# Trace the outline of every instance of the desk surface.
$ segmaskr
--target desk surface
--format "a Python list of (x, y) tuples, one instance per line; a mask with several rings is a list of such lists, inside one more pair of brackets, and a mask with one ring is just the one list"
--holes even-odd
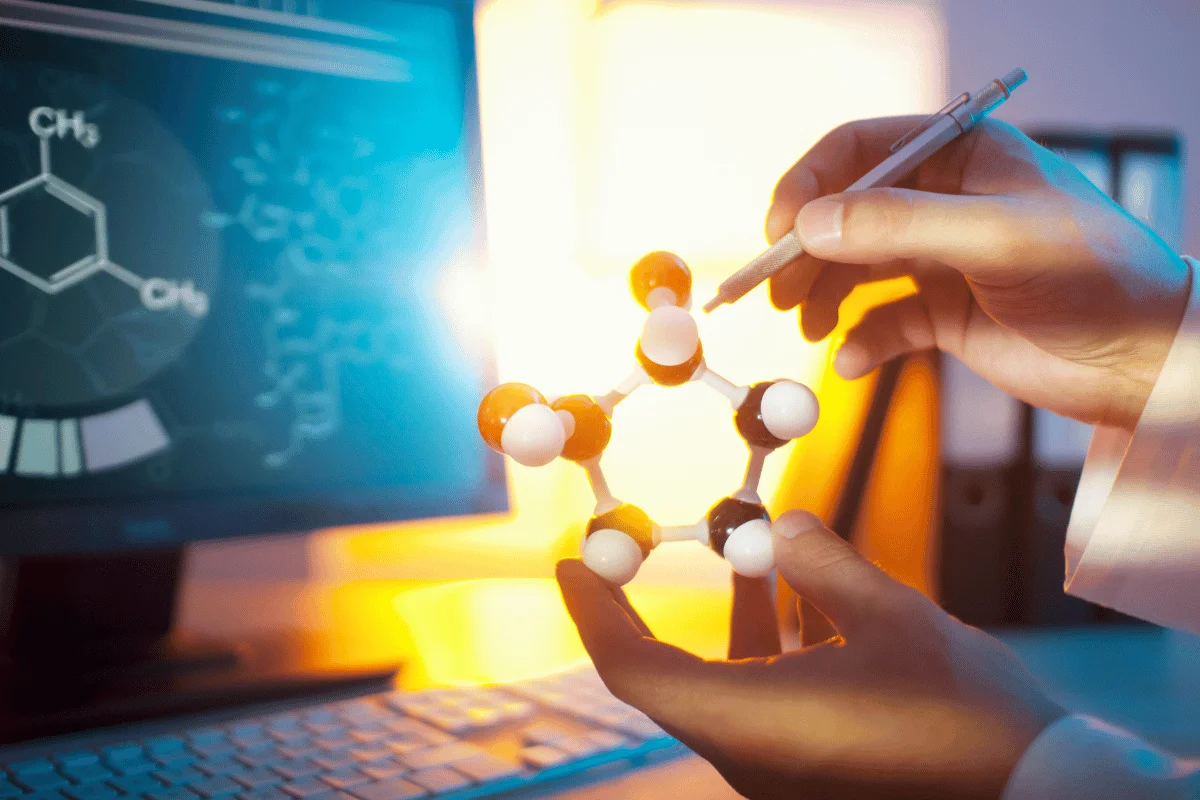
[[(286, 656), (338, 666), (403, 663), (399, 684), (410, 689), (443, 684), (500, 683), (575, 666), (587, 660), (552, 581), (523, 579), (435, 583), (384, 581), (340, 585), (260, 584), (233, 581), (200, 583), (187, 587), (180, 610), (181, 627), (201, 634), (269, 641), (286, 633), (292, 649)], [(1200, 754), (1200, 639), (1144, 626), (999, 633), (1066, 707), (1107, 719), (1183, 756)], [(633, 586), (629, 596), (659, 636), (709, 658), (724, 654), (730, 601), (726, 592)], [(554, 797), (590, 800), (657, 798), (677, 794), (700, 800), (721, 800), (738, 797), (711, 767), (698, 758), (686, 758)]]

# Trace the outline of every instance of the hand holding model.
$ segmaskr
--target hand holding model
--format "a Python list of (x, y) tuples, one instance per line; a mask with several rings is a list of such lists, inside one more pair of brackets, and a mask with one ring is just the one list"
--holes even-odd
[[(557, 572), (566, 605), (605, 684), (618, 698), (639, 708), (671, 734), (712, 763), (737, 791), (750, 798), (841, 797), (998, 798), (1013, 767), (1036, 735), (1066, 712), (1049, 700), (1012, 652), (995, 639), (954, 619), (918, 592), (892, 579), (806, 512), (792, 510), (773, 523), (778, 575), (835, 623), (841, 639), (783, 655), (764, 637), (730, 649), (731, 661), (706, 661), (656, 639), (619, 590), (605, 584), (576, 560), (561, 561)], [(733, 630), (763, 627), (735, 595)], [(758, 617), (773, 610), (759, 605)]]
[[(914, 126), (913, 118), (860, 121), (837, 129), (812, 149), (780, 180), (766, 226), (773, 241), (793, 228), (806, 253), (772, 278), (772, 301), (780, 308), (800, 307), (803, 333), (815, 341), (834, 331), (841, 302), (857, 284), (910, 274), (918, 292), (873, 309), (847, 334), (834, 363), (841, 376), (855, 379), (899, 354), (936, 347), (953, 354), (1000, 387), (1034, 404), (1082, 420), (1134, 428), (1170, 349), (1189, 299), (1190, 268), (1167, 244), (1109, 200), (1070, 165), (1001, 122), (985, 121), (923, 163), (904, 187), (835, 194), (884, 157), (891, 142)], [(1015, 766), (1036, 737), (1064, 714), (1002, 643), (946, 614), (928, 599), (886, 575), (808, 513), (793, 510), (772, 524), (778, 575), (831, 620), (841, 635), (828, 643), (781, 655), (760, 635), (757, 648), (731, 647), (729, 662), (704, 661), (656, 639), (621, 594), (569, 560), (558, 567), (564, 598), (593, 661), (609, 688), (714, 764), (736, 789), (749, 797), (1000, 797)], [(748, 620), (735, 590), (733, 630), (769, 628), (760, 620)]]
[[(791, 440), (805, 435), (816, 425), (819, 409), (813, 391), (794, 381), (778, 380), (747, 387), (737, 387), (706, 366), (696, 322), (689, 312), (693, 279), (687, 265), (672, 253), (654, 252), (641, 259), (631, 270), (630, 281), (634, 297), (649, 312), (635, 351), (637, 365), (627, 380), (604, 396), (573, 395), (550, 401), (531, 386), (511, 382), (488, 392), (479, 406), (478, 427), (487, 445), (526, 466), (541, 467), (561, 456), (579, 464), (586, 470), (597, 502), (582, 547), (583, 564), (610, 583), (620, 585), (630, 582), (651, 550), (663, 541), (700, 541), (725, 558), (740, 577), (761, 578), (775, 569), (768, 515), (757, 492), (766, 456)], [(724, 396), (735, 410), (734, 423), (751, 452), (743, 487), (711, 508), (704, 519), (692, 525), (660, 527), (640, 509), (612, 497), (599, 462), (612, 434), (611, 417), (616, 406), (640, 386), (651, 383), (671, 388), (693, 381), (702, 382)]]
[(924, 162), (905, 187), (836, 194), (886, 155), (889, 144), (913, 125), (914, 117), (857, 121), (834, 130), (809, 151), (779, 180), (767, 224), (768, 239), (776, 239), (793, 228), (806, 253), (771, 279), (772, 300), (781, 310), (799, 305), (805, 337), (816, 342), (834, 331), (841, 302), (858, 283), (911, 274), (919, 292), (872, 310), (847, 334), (834, 365), (843, 378), (858, 378), (896, 355), (935, 347), (952, 354), (999, 387), (1032, 404), (1087, 422), (1133, 427), (1165, 359), (1185, 309), (1189, 287), (1189, 268), (1160, 238), (1101, 193), (1071, 165), (1006, 124), (989, 119)]

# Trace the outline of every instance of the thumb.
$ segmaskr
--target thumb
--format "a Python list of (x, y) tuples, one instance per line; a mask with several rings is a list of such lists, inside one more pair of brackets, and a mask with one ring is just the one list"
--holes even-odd
[(904, 602), (909, 590), (858, 553), (853, 546), (831, 531), (812, 513), (793, 509), (779, 517), (772, 526), (775, 556), (779, 575), (801, 597), (809, 601), (830, 620), (842, 635), (848, 638), (857, 631), (878, 622), (882, 615), (889, 614)]
[(873, 189), (826, 196), (807, 203), (796, 217), (795, 232), (805, 250), (817, 258), (844, 263), (871, 264), (903, 259), (927, 259), (939, 262), (970, 276), (1013, 264), (1013, 250), (1039, 244), (1026, 240), (1048, 229), (1044, 223), (1039, 226), (1025, 203), (1014, 198), (941, 194), (903, 189)]

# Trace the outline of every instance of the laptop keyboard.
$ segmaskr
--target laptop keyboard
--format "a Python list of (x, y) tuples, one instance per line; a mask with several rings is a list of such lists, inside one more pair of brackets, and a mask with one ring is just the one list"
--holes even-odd
[(53, 749), (2, 764), (6, 777), (0, 780), (0, 800), (401, 800), (430, 797), (453, 800), (510, 793), (519, 796), (532, 788), (614, 772), (682, 754), (686, 750), (644, 715), (612, 697), (593, 670), (587, 669), (501, 686), (385, 693), (280, 711), (135, 738), (95, 743), (92, 736), (87, 747)]

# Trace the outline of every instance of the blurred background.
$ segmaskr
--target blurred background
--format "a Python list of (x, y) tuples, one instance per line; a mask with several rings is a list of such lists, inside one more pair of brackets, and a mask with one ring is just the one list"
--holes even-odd
[[(1031, 79), (999, 115), (1064, 153), (1102, 187), (1186, 253), (1200, 253), (1200, 216), (1190, 212), (1200, 175), (1185, 168), (1187, 143), (1200, 137), (1200, 105), (1189, 101), (1200, 44), (1200, 6), (1186, 0), (1087, 2), (866, 0), (490, 0), (477, 6), (478, 61), (491, 273), (488, 286), (452, 276), (441, 295), (467, 342), (498, 351), (500, 379), (529, 382), (549, 394), (606, 391), (626, 374), (642, 316), (625, 284), (629, 265), (648, 250), (674, 250), (692, 266), (699, 298), (764, 246), (763, 221), (776, 179), (831, 127), (856, 118), (935, 111), (953, 92), (973, 89), (1019, 65)], [(912, 358), (901, 367), (866, 481), (848, 488), (846, 479), (878, 378), (845, 383), (829, 370), (830, 341), (809, 345), (799, 336), (794, 313), (777, 313), (761, 290), (699, 323), (711, 366), (739, 384), (786, 377), (813, 385), (822, 400), (822, 419), (814, 433), (769, 458), (763, 489), (772, 511), (805, 506), (831, 520), (853, 490), (853, 529), (840, 531), (896, 575), (978, 624), (1026, 626), (1111, 623), (1105, 612), (1062, 598), (1062, 533), (1090, 431), (1020, 406), (957, 366), (931, 357)], [(541, 470), (509, 465), (513, 513), (490, 518), (323, 531), (304, 536), (196, 545), (188, 569), (198, 584), (306, 580), (396, 599), (361, 627), (381, 636), (409, 636), (421, 649), (425, 678), (453, 682), (515, 679), (535, 669), (578, 662), (584, 656), (554, 604), (553, 563), (576, 552), (591, 501), (583, 472), (562, 460)], [(723, 400), (696, 387), (640, 393), (620, 408), (604, 467), (615, 492), (665, 524), (690, 523), (741, 480), (745, 452)], [(675, 615), (680, 643), (714, 655), (724, 647), (728, 566), (698, 545), (661, 548), (646, 562), (631, 591), (651, 619)], [(847, 301), (840, 326), (852, 325), (864, 307), (910, 290), (901, 280), (858, 291)], [(202, 629), (233, 593), (184, 606), (183, 624)], [(338, 611), (324, 606), (302, 612), (317, 623)], [(397, 596), (393, 581), (423, 582)], [(470, 610), (471, 630), (450, 630)]]

